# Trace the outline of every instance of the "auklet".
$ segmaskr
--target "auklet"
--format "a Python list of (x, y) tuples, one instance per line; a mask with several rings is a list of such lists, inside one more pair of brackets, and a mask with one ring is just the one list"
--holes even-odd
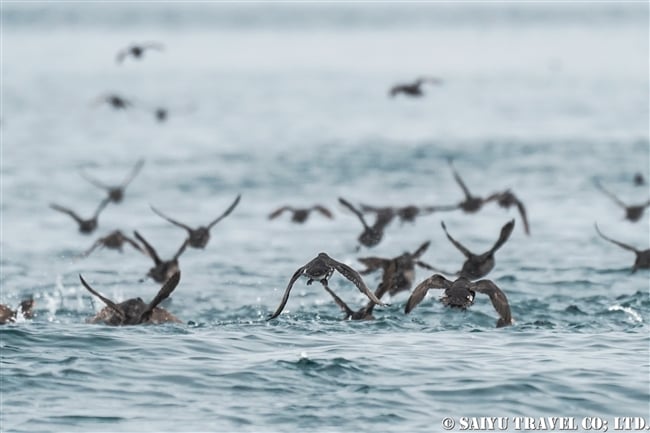
[(444, 222), (440, 223), (447, 237), (450, 241), (467, 259), (464, 263), (461, 270), (456, 274), (469, 279), (473, 280), (484, 277), (493, 269), (495, 262), (494, 254), (508, 239), (512, 232), (514, 227), (514, 219), (502, 226), (499, 238), (491, 249), (484, 253), (478, 255), (471, 252), (451, 236), (447, 230)]
[(364, 229), (362, 233), (358, 236), (358, 241), (363, 245), (370, 248), (378, 244), (382, 240), (385, 227), (391, 222), (395, 215), (396, 214), (389, 209), (384, 210), (384, 212), (378, 212), (375, 222), (372, 226), (369, 226), (365, 220), (361, 212), (350, 203), (343, 198), (339, 198), (339, 202), (345, 206), (357, 216), (362, 224)]
[(639, 269), (650, 269), (650, 249), (643, 250), (639, 250), (631, 246), (621, 242), (617, 241), (606, 236), (600, 231), (598, 226), (599, 225), (595, 224), (595, 228), (598, 234), (604, 239), (618, 246), (627, 250), (633, 251), (636, 255), (636, 259), (632, 268), (631, 273), (635, 273)]
[(524, 226), (524, 230), (527, 235), (530, 235), (530, 230), (526, 212), (526, 210), (523, 204), (510, 190), (505, 190), (507, 191), (492, 194), (485, 199), (485, 202), (496, 201), (500, 207), (508, 209), (513, 205), (517, 207), (519, 213), (522, 220)]
[(176, 271), (163, 285), (157, 294), (151, 302), (147, 304), (140, 298), (133, 298), (117, 304), (102, 295), (96, 291), (79, 275), (80, 280), (83, 286), (91, 293), (103, 301), (107, 305), (103, 309), (92, 318), (87, 319), (87, 323), (103, 323), (107, 325), (116, 326), (147, 324), (176, 323), (182, 323), (179, 319), (164, 309), (157, 306), (160, 302), (169, 297), (177, 286), (180, 280), (180, 272)]
[(99, 181), (94, 178), (89, 176), (83, 171), (80, 172), (81, 176), (87, 181), (93, 185), (108, 192), (109, 200), (115, 203), (119, 203), (123, 200), (125, 187), (126, 188), (140, 171), (144, 163), (144, 159), (139, 159), (131, 171), (120, 185), (114, 186), (110, 186)]
[(480, 280), (474, 283), (462, 276), (453, 282), (438, 274), (436, 274), (424, 280), (416, 287), (406, 303), (405, 310), (406, 314), (410, 313), (424, 298), (430, 289), (444, 289), (445, 293), (441, 300), (444, 305), (462, 309), (466, 309), (474, 303), (475, 293), (478, 292), (488, 295), (495, 309), (500, 317), (497, 322), (496, 327), (502, 327), (512, 325), (512, 317), (508, 301), (504, 292), (490, 280)]
[(384, 305), (370, 290), (364, 282), (359, 273), (350, 267), (332, 258), (322, 251), (318, 256), (305, 265), (299, 268), (292, 276), (286, 288), (280, 304), (274, 313), (266, 319), (269, 320), (276, 318), (282, 311), (286, 304), (293, 286), (300, 276), (305, 276), (308, 278), (307, 285), (311, 285), (312, 281), (318, 281), (326, 288), (328, 288), (328, 280), (336, 270), (352, 283), (373, 302), (380, 305)]
[(424, 95), (424, 93), (422, 90), (422, 85), (425, 83), (429, 83), (435, 85), (442, 85), (442, 80), (438, 78), (432, 77), (422, 77), (417, 79), (411, 83), (402, 83), (392, 86), (389, 92), (390, 97), (394, 97), (399, 94), (403, 94), (410, 97), (420, 97)]
[(145, 249), (147, 254), (154, 262), (154, 267), (150, 268), (147, 275), (157, 282), (162, 283), (166, 281), (179, 270), (179, 264), (178, 260), (180, 256), (185, 250), (188, 244), (188, 240), (186, 239), (175, 254), (172, 259), (165, 261), (161, 260), (153, 247), (136, 231), (134, 231), (134, 235), (139, 242), (141, 242)]
[(94, 214), (90, 219), (84, 219), (79, 216), (73, 211), (68, 208), (59, 205), (54, 203), (50, 204), (50, 208), (68, 215), (74, 219), (78, 223), (79, 227), (79, 232), (86, 234), (90, 234), (97, 228), (98, 224), (98, 217), (102, 210), (105, 208), (109, 201), (109, 199), (104, 199), (99, 205)]
[(121, 254), (124, 243), (127, 243), (137, 250), (145, 254), (147, 254), (138, 243), (125, 235), (119, 230), (115, 230), (107, 235), (98, 239), (88, 250), (81, 254), (82, 257), (86, 257), (93, 252), (96, 248), (101, 247), (118, 250)]
[(386, 214), (393, 214), (398, 217), (401, 223), (409, 222), (414, 224), (416, 217), (421, 216), (428, 215), (436, 211), (436, 207), (425, 207), (413, 205), (409, 205), (401, 207), (380, 207), (361, 204), (361, 211), (365, 213)]
[(328, 209), (321, 205), (315, 205), (309, 208), (296, 208), (289, 206), (284, 206), (277, 209), (268, 215), (268, 219), (274, 219), (276, 218), (286, 211), (290, 212), (292, 214), (291, 221), (295, 223), (304, 223), (307, 219), (312, 211), (316, 211), (324, 216), (329, 219), (333, 219), (333, 215)]
[(125, 110), (133, 105), (132, 101), (122, 96), (112, 93), (110, 93), (105, 95), (98, 97), (96, 101), (92, 104), (96, 106), (100, 104), (105, 103), (115, 110)]
[(155, 50), (160, 51), (164, 50), (164, 46), (160, 43), (154, 42), (149, 42), (147, 43), (133, 44), (119, 51), (116, 57), (116, 63), (121, 64), (127, 56), (131, 56), (135, 59), (140, 59), (143, 55), (145, 51), (150, 50)]
[(165, 215), (152, 206), (151, 209), (158, 215), (169, 222), (184, 229), (188, 232), (188, 245), (193, 248), (203, 249), (207, 244), (210, 238), (210, 231), (212, 227), (232, 212), (239, 202), (241, 197), (240, 193), (227, 210), (220, 216), (206, 226), (201, 226), (195, 229), (193, 229), (186, 225), (170, 218)]
[(33, 309), (35, 302), (32, 298), (21, 301), (18, 309), (14, 311), (9, 307), (0, 303), (0, 325), (11, 323), (15, 322), (19, 314), (26, 319), (31, 319), (33, 316)]
[(627, 205), (612, 193), (607, 190), (601, 185), (599, 181), (595, 181), (595, 186), (602, 192), (613, 200), (617, 204), (624, 209), (626, 214), (624, 218), (632, 222), (635, 222), (640, 220), (644, 212), (646, 207), (650, 206), (650, 200), (642, 204), (636, 205)]

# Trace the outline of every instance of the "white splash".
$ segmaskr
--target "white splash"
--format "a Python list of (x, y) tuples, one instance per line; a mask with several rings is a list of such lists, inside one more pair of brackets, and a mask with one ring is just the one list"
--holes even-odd
[(638, 313), (633, 309), (629, 307), (625, 307), (618, 305), (613, 305), (608, 308), (608, 311), (623, 311), (628, 314), (630, 315), (633, 320), (634, 321), (639, 323), (643, 322), (643, 320), (639, 313)]

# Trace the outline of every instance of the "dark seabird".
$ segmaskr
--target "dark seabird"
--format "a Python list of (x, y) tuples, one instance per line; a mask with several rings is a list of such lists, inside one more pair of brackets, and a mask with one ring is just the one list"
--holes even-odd
[(453, 165), (453, 161), (449, 158), (448, 162), (452, 171), (455, 180), (463, 191), (465, 196), (465, 200), (459, 203), (457, 207), (468, 213), (474, 213), (480, 210), (486, 201), (481, 197), (472, 195)]
[(492, 194), (485, 199), (485, 202), (495, 201), (496, 200), (499, 206), (507, 209), (514, 205), (518, 210), (524, 226), (524, 230), (527, 235), (529, 235), (530, 231), (527, 217), (526, 210), (523, 204), (510, 190), (505, 190), (507, 191)]
[(81, 176), (96, 187), (107, 190), (110, 201), (116, 203), (120, 203), (123, 199), (125, 189), (140, 171), (144, 163), (144, 159), (139, 159), (131, 171), (120, 185), (114, 186), (109, 186), (87, 175), (85, 172), (81, 171)]
[(627, 250), (633, 251), (636, 255), (636, 259), (631, 271), (631, 273), (635, 273), (639, 269), (650, 269), (650, 248), (642, 251), (635, 248), (631, 246), (615, 240), (608, 237), (603, 234), (599, 229), (598, 225), (595, 224), (596, 231), (602, 238), (618, 246)]
[(188, 240), (186, 239), (181, 246), (172, 259), (165, 261), (161, 260), (153, 247), (136, 231), (134, 231), (134, 235), (139, 242), (143, 245), (147, 253), (152, 259), (154, 262), (154, 266), (148, 271), (147, 275), (157, 282), (162, 283), (169, 279), (174, 274), (179, 271), (179, 264), (178, 260), (180, 256), (185, 250), (188, 244)]
[(429, 83), (435, 85), (442, 85), (442, 80), (438, 78), (430, 77), (422, 77), (417, 79), (411, 83), (402, 83), (395, 85), (390, 89), (389, 94), (392, 97), (394, 97), (400, 93), (410, 97), (420, 97), (424, 95), (422, 88), (423, 83)]
[(156, 306), (169, 297), (177, 286), (180, 280), (180, 272), (176, 271), (163, 285), (158, 293), (148, 305), (140, 298), (133, 298), (117, 304), (105, 297), (96, 291), (79, 275), (81, 282), (86, 289), (105, 303), (107, 305), (102, 310), (93, 317), (87, 320), (88, 323), (103, 323), (107, 325), (117, 326), (147, 324), (176, 323), (182, 323), (179, 319), (164, 309)]
[(391, 209), (385, 208), (382, 212), (378, 212), (375, 222), (372, 226), (369, 226), (365, 220), (361, 212), (343, 198), (339, 198), (339, 202), (345, 206), (357, 216), (361, 222), (364, 228), (363, 232), (359, 235), (358, 240), (362, 245), (370, 248), (378, 244), (383, 237), (385, 227), (391, 222), (395, 215), (395, 214)]
[(116, 61), (119, 65), (123, 62), (126, 57), (131, 56), (135, 59), (140, 59), (143, 55), (145, 51), (150, 50), (155, 50), (160, 51), (164, 50), (164, 46), (160, 43), (152, 42), (148, 42), (150, 43), (133, 44), (119, 51), (116, 57)]
[(98, 247), (104, 247), (109, 249), (113, 249), (118, 250), (121, 254), (124, 243), (127, 243), (137, 250), (145, 254), (146, 253), (139, 244), (130, 238), (125, 235), (119, 230), (115, 230), (107, 235), (98, 239), (92, 246), (81, 255), (83, 257), (87, 257), (91, 253)]
[(466, 309), (474, 303), (475, 293), (477, 292), (485, 294), (489, 296), (492, 304), (500, 317), (497, 322), (496, 327), (502, 327), (512, 325), (512, 320), (511, 313), (508, 301), (506, 295), (491, 280), (481, 280), (476, 282), (472, 282), (462, 276), (453, 282), (438, 274), (435, 274), (425, 280), (416, 287), (409, 298), (405, 307), (405, 313), (408, 314), (422, 301), (430, 289), (444, 289), (445, 293), (441, 300), (444, 305), (462, 309)]
[(309, 208), (296, 208), (289, 206), (284, 206), (279, 208), (268, 215), (268, 219), (274, 219), (276, 218), (286, 211), (288, 211), (292, 214), (291, 221), (298, 223), (304, 223), (309, 216), (312, 211), (316, 211), (324, 216), (329, 219), (333, 219), (333, 214), (326, 208), (320, 205), (315, 205)]
[(81, 233), (88, 234), (92, 233), (98, 226), (98, 216), (108, 203), (110, 199), (104, 199), (99, 205), (92, 218), (88, 219), (84, 219), (80, 217), (73, 211), (69, 209), (59, 205), (55, 204), (50, 204), (50, 207), (55, 210), (66, 214), (73, 218), (77, 222), (79, 226), (79, 230)]
[(106, 103), (112, 108), (116, 110), (125, 110), (134, 105), (131, 101), (119, 95), (115, 94), (107, 94), (99, 97), (94, 105), (98, 105), (102, 103)]
[[(360, 274), (367, 274), (378, 269), (383, 269), (383, 273), (382, 280), (373, 294), (380, 300), (387, 292), (392, 295), (403, 290), (410, 290), (415, 276), (415, 265), (429, 269), (433, 269), (427, 264), (417, 260), (426, 250), (429, 246), (429, 242), (425, 242), (413, 253), (407, 252), (393, 259), (385, 259), (374, 257), (363, 258), (357, 259), (368, 267), (366, 270), (360, 272)], [(363, 307), (357, 311), (354, 311), (332, 291), (326, 285), (325, 288), (333, 298), (336, 303), (346, 315), (343, 320), (374, 320), (373, 311), (376, 303), (370, 301)]]
[(638, 173), (635, 173), (633, 178), (633, 182), (635, 186), (642, 186), (646, 184), (646, 182), (644, 177), (640, 172), (636, 172)]
[(292, 276), (286, 288), (280, 304), (276, 310), (267, 320), (275, 318), (281, 313), (285, 306), (289, 297), (291, 289), (300, 276), (305, 276), (308, 278), (307, 285), (311, 285), (312, 281), (319, 281), (327, 290), (328, 286), (328, 281), (334, 272), (337, 271), (351, 282), (373, 302), (380, 305), (384, 305), (370, 290), (364, 282), (360, 274), (350, 267), (330, 257), (325, 253), (321, 252), (318, 256), (305, 265), (299, 268)]
[(213, 226), (231, 213), (240, 201), (241, 195), (238, 195), (234, 201), (226, 211), (220, 216), (206, 226), (201, 226), (195, 229), (193, 229), (188, 226), (166, 216), (151, 205), (151, 209), (158, 215), (169, 222), (184, 229), (188, 232), (188, 243), (190, 247), (202, 249), (206, 246), (210, 238), (210, 231)]
[(650, 206), (650, 200), (642, 204), (638, 205), (627, 205), (624, 203), (617, 197), (602, 186), (599, 181), (595, 181), (595, 186), (602, 192), (613, 200), (617, 204), (624, 209), (626, 214), (624, 218), (632, 222), (635, 222), (641, 219), (646, 207)]
[(514, 219), (502, 226), (499, 238), (491, 249), (481, 255), (474, 254), (457, 241), (448, 233), (444, 222), (440, 222), (447, 237), (450, 241), (467, 259), (464, 263), (461, 270), (456, 274), (469, 279), (474, 280), (486, 276), (493, 268), (495, 264), (494, 254), (508, 239), (512, 232), (514, 227)]
[(376, 257), (359, 258), (358, 260), (366, 266), (366, 269), (359, 273), (363, 275), (373, 272), (379, 269), (383, 270), (382, 280), (375, 295), (380, 299), (386, 292), (392, 296), (401, 291), (410, 290), (415, 277), (415, 266), (417, 265), (426, 269), (432, 270), (431, 266), (419, 260), (420, 256), (428, 249), (430, 242), (428, 241), (420, 246), (414, 253), (406, 252), (392, 259), (387, 259)]
[[(365, 213), (386, 214), (386, 215), (393, 214), (398, 217), (401, 223), (409, 222), (411, 223), (415, 222), (416, 217), (420, 216), (429, 215), (438, 209), (434, 207), (424, 207), (412, 205), (409, 205), (401, 207), (380, 207), (361, 204), (361, 211)], [(456, 209), (455, 205), (452, 209)]]
[(161, 123), (166, 121), (168, 117), (168, 113), (169, 114), (167, 109), (163, 107), (159, 107), (154, 110), (154, 117), (155, 117), (157, 121)]
[(21, 302), (18, 310), (13, 310), (9, 307), (0, 303), (0, 325), (15, 322), (19, 313), (26, 319), (31, 319), (33, 316), (33, 307), (35, 303), (33, 299), (26, 299)]

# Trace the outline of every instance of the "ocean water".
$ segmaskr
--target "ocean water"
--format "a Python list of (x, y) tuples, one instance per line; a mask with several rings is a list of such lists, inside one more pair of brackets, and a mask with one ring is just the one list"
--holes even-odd
[[(612, 238), (645, 250), (650, 244), (650, 210), (636, 224), (625, 220), (623, 210), (593, 186), (596, 179), (631, 205), (649, 200), (650, 189), (632, 185), (634, 172), (650, 179), (648, 4), (639, 3), (304, 3), (2, 3), (1, 205), (1, 302), (13, 306), (29, 295), (36, 300), (35, 318), (0, 327), (0, 430), (9, 432), (192, 431), (290, 431), (441, 432), (443, 418), (477, 417), (507, 417), (514, 432), (513, 417), (574, 417), (580, 431), (584, 417), (602, 417), (612, 430), (615, 417), (650, 417), (650, 287), (648, 270), (630, 274), (635, 255), (598, 237), (593, 223)], [(360, 256), (393, 257), (431, 241), (423, 260), (441, 269), (458, 270), (464, 257), (445, 238), (439, 222), (475, 253), (492, 246), (503, 223), (515, 218), (513, 235), (496, 255), (496, 266), (488, 276), (507, 294), (516, 324), (496, 330), (496, 313), (485, 295), (466, 311), (444, 309), (435, 290), (409, 315), (402, 314), (408, 293), (398, 294), (368, 322), (341, 321), (342, 313), (319, 285), (297, 281), (282, 316), (267, 323), (293, 273), (321, 251), (360, 270)], [(103, 306), (80, 285), (78, 274), (111, 299), (152, 298), (160, 285), (144, 278), (151, 260), (126, 246), (123, 254), (106, 248), (82, 259), (77, 255), (113, 229), (142, 233), (165, 259), (173, 255), (186, 234), (152, 213), (150, 205), (191, 226), (205, 224), (224, 211), (239, 193), (243, 198), (232, 214), (215, 226), (205, 250), (187, 249), (180, 259), (181, 283), (165, 305), (183, 324), (115, 328), (84, 323)], [(379, 246), (356, 250), (360, 223), (336, 198), (381, 206), (455, 204), (463, 198), (446, 162), (450, 156), (472, 192), (483, 196), (509, 188), (526, 204), (532, 235), (525, 236), (518, 213), (488, 203), (479, 213), (442, 212), (418, 218), (414, 224), (392, 222)], [(100, 216), (97, 232), (82, 236), (71, 219), (47, 207), (56, 202), (90, 216), (104, 194), (81, 178), (82, 170), (108, 183), (119, 183), (140, 157), (147, 161), (119, 205), (110, 204)], [(266, 216), (280, 205), (309, 206), (318, 202), (333, 210), (333, 221), (314, 215), (303, 225), (292, 224), (286, 215), (270, 222)], [(441, 78), (442, 86), (425, 86), (425, 98), (387, 97), (390, 86), (424, 74)], [(166, 49), (116, 65), (117, 51), (136, 41), (161, 41)], [(337, 273), (330, 286), (355, 309), (364, 304), (364, 296)], [(119, 113), (96, 100), (113, 91), (133, 100), (133, 108)], [(168, 122), (157, 123), (150, 110), (161, 105), (171, 110)], [(381, 275), (363, 277), (374, 290)], [(418, 268), (416, 284), (432, 274)]]

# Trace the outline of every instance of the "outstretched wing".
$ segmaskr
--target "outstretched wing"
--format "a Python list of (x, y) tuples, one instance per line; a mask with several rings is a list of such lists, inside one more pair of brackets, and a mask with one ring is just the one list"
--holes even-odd
[(155, 213), (162, 218), (173, 224), (182, 228), (183, 228), (189, 232), (193, 231), (190, 227), (169, 217), (165, 215), (154, 207), (153, 205), (150, 205), (150, 207), (154, 213)]
[(143, 166), (145, 161), (144, 159), (139, 159), (141, 160), (138, 160), (133, 168), (122, 183), (120, 187), (124, 188), (131, 182), (140, 171), (141, 170)]
[(221, 220), (227, 216), (232, 212), (239, 202), (241, 198), (241, 194), (239, 194), (234, 201), (226, 211), (220, 216), (210, 223), (207, 227), (210, 229)]
[(620, 206), (620, 207), (625, 208), (627, 207), (625, 203), (624, 203), (617, 197), (612, 193), (606, 189), (601, 185), (600, 181), (596, 180), (594, 183), (597, 189), (598, 189), (602, 192), (609, 197)]
[(162, 262), (155, 250), (137, 231), (134, 231), (134, 235), (139, 242), (141, 242), (145, 249), (147, 254), (148, 255), (153, 259), (155, 264), (158, 265)]
[(146, 254), (148, 253), (144, 250), (142, 248), (139, 244), (132, 239), (124, 235), (122, 235), (123, 240), (129, 244), (134, 248), (144, 254)]
[(449, 275), (459, 275), (459, 272), (454, 272), (456, 273), (444, 271), (434, 267), (424, 262), (420, 261), (415, 261), (415, 264), (425, 269), (430, 270), (434, 272)]
[(79, 273), (79, 277), (82, 284), (88, 291), (103, 301), (106, 305), (112, 309), (120, 316), (122, 320), (126, 320), (126, 316), (123, 310), (119, 306), (109, 299), (105, 297), (93, 289), (83, 278)]
[(436, 274), (421, 282), (413, 291), (406, 304), (405, 309), (405, 315), (411, 312), (424, 298), (430, 289), (446, 289), (451, 286), (451, 282), (441, 275)]
[(53, 203), (49, 206), (53, 209), (66, 214), (73, 218), (76, 221), (81, 224), (83, 221), (83, 219), (79, 217), (76, 213), (69, 209), (59, 205)]
[(268, 215), (268, 219), (274, 219), (281, 215), (283, 212), (292, 210), (293, 209), (287, 206), (283, 206), (275, 210)]
[(411, 255), (412, 258), (415, 259), (419, 258), (428, 248), (430, 244), (430, 241), (426, 241), (413, 253)]
[(89, 256), (98, 246), (102, 245), (105, 239), (106, 238), (100, 238), (93, 243), (90, 248), (89, 248), (84, 252), (79, 255), (81, 258)]
[(180, 271), (177, 271), (165, 282), (157, 294), (142, 313), (137, 323), (141, 323), (146, 321), (150, 318), (153, 311), (156, 306), (165, 299), (168, 298), (177, 286), (180, 280)]
[(390, 261), (388, 260), (377, 257), (368, 257), (366, 258), (358, 258), (357, 260), (365, 265), (366, 269), (359, 272), (360, 274), (365, 275), (382, 268)]
[(497, 321), (497, 327), (508, 326), (512, 324), (512, 319), (511, 312), (507, 298), (504, 292), (490, 280), (481, 280), (474, 283), (472, 283), (470, 288), (478, 292), (489, 295), (492, 304), (501, 318)]
[(335, 302), (347, 316), (348, 317), (352, 316), (354, 313), (345, 302), (332, 291), (327, 284), (323, 284), (323, 286), (327, 292), (331, 295)]
[(522, 202), (516, 198), (515, 199), (515, 203), (516, 205), (521, 218), (524, 225), (524, 230), (527, 235), (530, 235), (529, 223), (528, 222), (526, 210)]
[(630, 251), (637, 252), (637, 249), (632, 246), (629, 245), (615, 240), (604, 235), (600, 230), (596, 222), (595, 224), (595, 228), (598, 234), (604, 239), (620, 247)]
[(508, 239), (512, 232), (514, 227), (515, 220), (513, 219), (507, 223), (502, 227), (499, 238), (489, 252), (492, 254), (500, 248)]
[(94, 214), (93, 218), (97, 218), (101, 212), (106, 206), (110, 201), (110, 197), (108, 197), (103, 200), (100, 203)]
[(441, 225), (446, 235), (449, 240), (465, 257), (469, 258), (472, 254), (470, 251), (452, 237), (448, 232), (445, 225), (444, 221), (441, 221)]
[(283, 310), (287, 302), (292, 288), (297, 279), (304, 273), (305, 267), (303, 266), (296, 271), (291, 278), (286, 288), (280, 304), (274, 313), (266, 319), (267, 321), (276, 318)]
[(312, 210), (318, 211), (319, 212), (324, 216), (330, 219), (334, 218), (333, 217), (333, 215), (330, 210), (320, 205), (316, 205), (312, 207)]
[(179, 248), (179, 249), (173, 257), (172, 261), (173, 260), (178, 260), (178, 259), (183, 252), (184, 252), (186, 248), (189, 243), (189, 238), (187, 238)]
[(81, 170), (79, 172), (82, 178), (90, 183), (95, 186), (102, 189), (109, 190), (111, 187), (92, 177), (88, 175), (85, 171)]
[(471, 199), (472, 197), (468, 189), (458, 173), (455, 169), (453, 165), (453, 160), (450, 158), (448, 161), (449, 165), (451, 169), (455, 180), (461, 188), (466, 198), (467, 199)]
[(366, 230), (370, 228), (363, 217), (363, 216), (360, 211), (356, 209), (353, 205), (346, 200), (342, 198), (339, 198), (339, 202), (346, 207), (356, 215), (359, 219)]
[(382, 306), (386, 305), (369, 289), (358, 272), (343, 263), (337, 261), (333, 259), (328, 257), (328, 262), (330, 266), (331, 266), (347, 279), (353, 283), (363, 293), (373, 302), (377, 304)]

